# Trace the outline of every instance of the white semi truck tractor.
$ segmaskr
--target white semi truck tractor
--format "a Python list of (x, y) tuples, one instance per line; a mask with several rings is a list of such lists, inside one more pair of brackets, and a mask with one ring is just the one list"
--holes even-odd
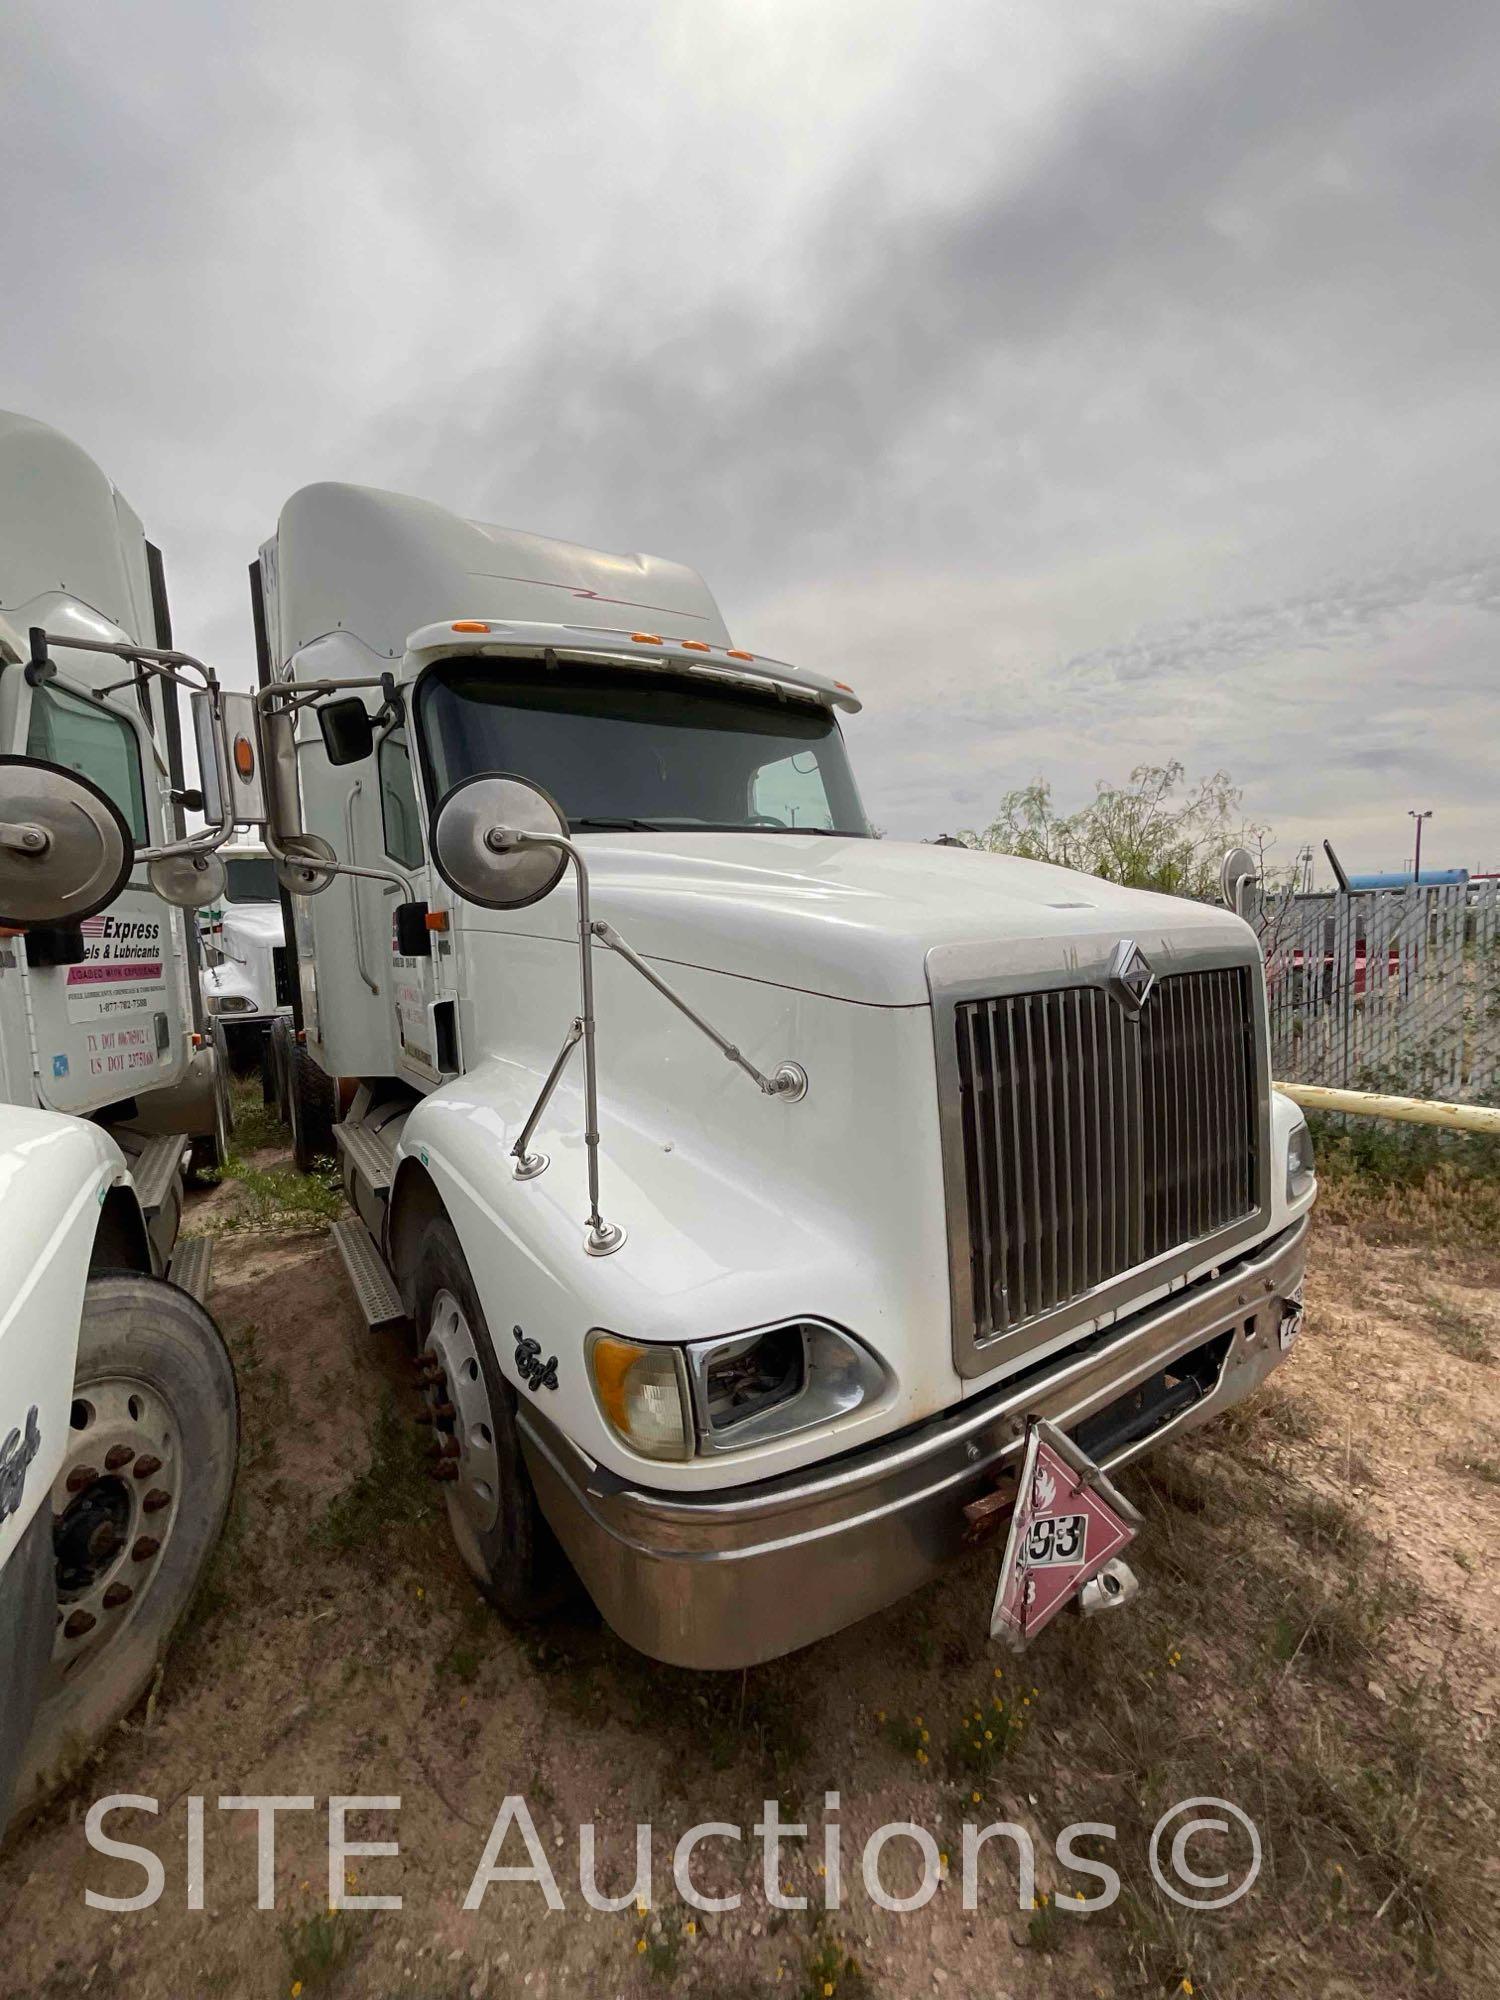
[[(236, 1384), (224, 1344), (205, 1306), (187, 1289), (160, 1276), (161, 1254), (131, 1161), (104, 1127), (87, 1116), (0, 1102), (0, 1830), (77, 1772), (84, 1757), (146, 1689), (217, 1541), (232, 1490), (237, 1438)], [(132, 859), (133, 839), (114, 800), (75, 772), (8, 759), (0, 766), (0, 1047), (9, 1063), (27, 1043), (15, 1017), (17, 953), (37, 931), (84, 922), (116, 903)], [(32, 1072), (22, 1060), (18, 1090), (28, 1097)]]
[[(231, 1065), (238, 1070), (258, 1068), (262, 1076), (265, 1102), (285, 1106), (286, 1030), (291, 1018), (290, 965), (280, 887), (274, 862), (260, 843), (233, 838), (218, 851), (226, 872), (223, 896), (199, 913), (200, 987), (205, 1015), (221, 1032)], [(279, 1022), (283, 1027), (273, 1048), (271, 1037)]]
[(1002, 1572), (1066, 1561), (1083, 1609), (1127, 1601), (1134, 1579), (1088, 1539), (1091, 1500), (1016, 1537), (1058, 1482), (1032, 1473), (1044, 1432), (1081, 1490), (1251, 1393), (1297, 1334), (1314, 1172), (1302, 1116), (1270, 1089), (1262, 965), (1253, 932), (1231, 910), (1127, 890), (1038, 863), (871, 837), (840, 728), (860, 705), (847, 682), (736, 646), (703, 580), (675, 562), (603, 553), (461, 519), (426, 502), (337, 484), (295, 493), (253, 569), (266, 840), (296, 901), (295, 1080), (304, 1129), (338, 1146), (354, 1215), (335, 1234), (369, 1323), (413, 1322), (423, 1422), (460, 1549), (482, 1586), (512, 1615), (542, 1613), (575, 1570), (616, 1632), (648, 1655), (694, 1667), (734, 1668), (787, 1652), (902, 1597), (984, 1537), (1008, 1535)]
[(223, 881), (211, 850), (227, 836), (223, 822), (184, 842), (182, 809), (202, 800), (184, 785), (177, 691), (184, 683), (208, 698), (206, 673), (194, 663), (164, 672), (147, 671), (147, 653), (164, 663), (187, 658), (173, 653), (162, 563), (129, 504), (85, 452), (45, 424), (0, 412), (0, 809), (24, 785), (17, 758), (84, 775), (107, 794), (130, 836), (133, 865), (110, 900), (85, 919), (32, 928), (0, 949), (0, 1099), (90, 1118), (107, 1129), (128, 1157), (159, 1260), (171, 1257), (180, 1218), (185, 1167), (219, 1165), (227, 1144), (229, 1105), (221, 1042), (200, 1012), (193, 921), (179, 905), (201, 902)]

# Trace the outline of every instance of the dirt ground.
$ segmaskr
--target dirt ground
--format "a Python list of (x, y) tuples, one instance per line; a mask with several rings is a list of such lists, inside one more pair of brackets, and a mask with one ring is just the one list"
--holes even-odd
[[(1500, 1248), (1495, 1206), (1443, 1188), (1379, 1197), (1333, 1189), (1317, 1221), (1306, 1334), (1259, 1400), (1125, 1476), (1143, 1513), (1140, 1599), (1119, 1617), (1057, 1622), (1018, 1665), (985, 1639), (997, 1556), (979, 1553), (947, 1581), (806, 1653), (743, 1675), (695, 1676), (642, 1662), (581, 1606), (543, 1631), (511, 1629), (478, 1598), (449, 1544), (441, 1488), (426, 1480), (403, 1341), (364, 1329), (325, 1228), (338, 1200), (328, 1183), (298, 1183), (272, 1146), (247, 1154), (222, 1187), (195, 1200), (188, 1227), (217, 1230), (215, 1305), (243, 1385), (242, 1470), (222, 1553), (153, 1694), (0, 1860), (0, 1992), (9, 1995), (594, 1995), (833, 1996), (1325, 1995), (1493, 1992), (1497, 1971), (1496, 1715), (1500, 1691)], [(1219, 1912), (1183, 1909), (1152, 1883), (1147, 1837), (1167, 1806), (1198, 1796), (1237, 1803), (1257, 1826), (1263, 1867), (1250, 1893)], [(932, 1900), (904, 1915), (876, 1907), (861, 1882), (860, 1849), (873, 1828), (905, 1820), (930, 1830), (944, 1862)], [(495, 1881), (471, 1911), (462, 1904), (506, 1796), (523, 1797), (564, 1907), (552, 1912), (537, 1881)], [(166, 1886), (155, 1906), (122, 1914), (87, 1907), (84, 1893), (135, 1894), (141, 1867), (93, 1852), (84, 1835), (89, 1803), (114, 1792), (155, 1799), (159, 1811), (117, 1810), (107, 1831), (161, 1856)], [(963, 1908), (960, 1826), (1015, 1821), (1036, 1838), (1038, 1904), (1023, 1910), (1009, 1841), (985, 1849), (976, 1909)], [(594, 1912), (579, 1890), (579, 1825), (596, 1825), (602, 1890), (629, 1889), (637, 1822), (655, 1827), (651, 1907)], [(743, 1827), (746, 1844), (707, 1840), (693, 1864), (700, 1890), (744, 1893), (737, 1912), (694, 1912), (672, 1884), (673, 1844), (703, 1820)], [(256, 1910), (256, 1820), (217, 1801), (250, 1793), (312, 1798), (277, 1819), (273, 1910)], [(1079, 1820), (1115, 1828), (1077, 1847), (1112, 1862), (1125, 1888), (1109, 1909), (1068, 1908), (1101, 1884), (1054, 1855), (1054, 1836)], [(771, 1908), (751, 1832), (771, 1797), (810, 1834), (782, 1845), (781, 1882), (807, 1909)], [(400, 1798), (350, 1820), (350, 1840), (399, 1840), (399, 1856), (351, 1859), (329, 1879), (329, 1797)], [(203, 1798), (204, 1907), (188, 1907), (189, 1798)], [(825, 1910), (827, 1818), (842, 1824), (843, 1907)], [(892, 1894), (918, 1886), (916, 1849), (896, 1838), (882, 1864)], [(400, 1910), (329, 1912), (340, 1873), (348, 1894), (401, 1894)], [(524, 1838), (512, 1827), (500, 1861), (526, 1865)], [(253, 1113), (241, 1144), (270, 1138)], [(1205, 1873), (1223, 1848), (1190, 1849)]]

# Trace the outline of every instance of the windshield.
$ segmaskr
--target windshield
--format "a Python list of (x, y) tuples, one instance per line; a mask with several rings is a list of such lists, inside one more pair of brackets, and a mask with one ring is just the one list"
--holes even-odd
[(510, 772), (540, 785), (559, 803), (573, 830), (754, 830), (869, 835), (837, 723), (821, 704), (688, 681), (682, 676), (562, 663), (556, 666), (454, 660), (433, 668), (421, 681), (418, 708), (429, 795), (435, 802), (462, 779), (488, 772)]
[(226, 858), (226, 882), (225, 901), (234, 904), (279, 901), (279, 888), (274, 863), (267, 857)]

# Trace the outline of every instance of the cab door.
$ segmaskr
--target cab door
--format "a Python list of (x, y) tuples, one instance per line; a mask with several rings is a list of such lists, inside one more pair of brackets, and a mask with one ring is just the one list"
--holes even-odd
[(451, 1028), (453, 1005), (443, 1003), (451, 941), (446, 931), (432, 929), (427, 921), (434, 878), (427, 862), (417, 790), (405, 725), (399, 725), (382, 736), (376, 752), (383, 842), (387, 857), (405, 873), (411, 883), (411, 898), (392, 907), (390, 922), (390, 964), (398, 1065), (413, 1081), (431, 1086), (457, 1067)]

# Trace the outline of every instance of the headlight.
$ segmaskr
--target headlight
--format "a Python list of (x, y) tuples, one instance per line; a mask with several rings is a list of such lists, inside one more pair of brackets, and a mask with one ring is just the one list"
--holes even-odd
[(741, 1449), (833, 1421), (878, 1395), (885, 1385), (885, 1371), (872, 1354), (841, 1329), (811, 1319), (693, 1344), (687, 1354), (700, 1452), (711, 1453)]
[(237, 995), (211, 995), (209, 999), (210, 1010), (220, 1014), (252, 1011), (254, 1003), (250, 998)]
[(635, 1342), (598, 1329), (588, 1335), (587, 1356), (596, 1397), (611, 1428), (632, 1449), (651, 1458), (676, 1460), (741, 1450), (837, 1420), (882, 1393), (888, 1379), (881, 1363), (853, 1337), (831, 1325), (809, 1319), (697, 1342), (686, 1347)]
[(682, 1350), (666, 1344), (646, 1345), (598, 1331), (590, 1333), (587, 1345), (588, 1362), (597, 1398), (608, 1423), (628, 1446), (647, 1457), (681, 1461), (693, 1455), (693, 1429)]
[(1314, 1147), (1309, 1129), (1304, 1119), (1295, 1126), (1289, 1138), (1287, 1167), (1286, 1198), (1289, 1203), (1299, 1200), (1308, 1192), (1315, 1179)]

